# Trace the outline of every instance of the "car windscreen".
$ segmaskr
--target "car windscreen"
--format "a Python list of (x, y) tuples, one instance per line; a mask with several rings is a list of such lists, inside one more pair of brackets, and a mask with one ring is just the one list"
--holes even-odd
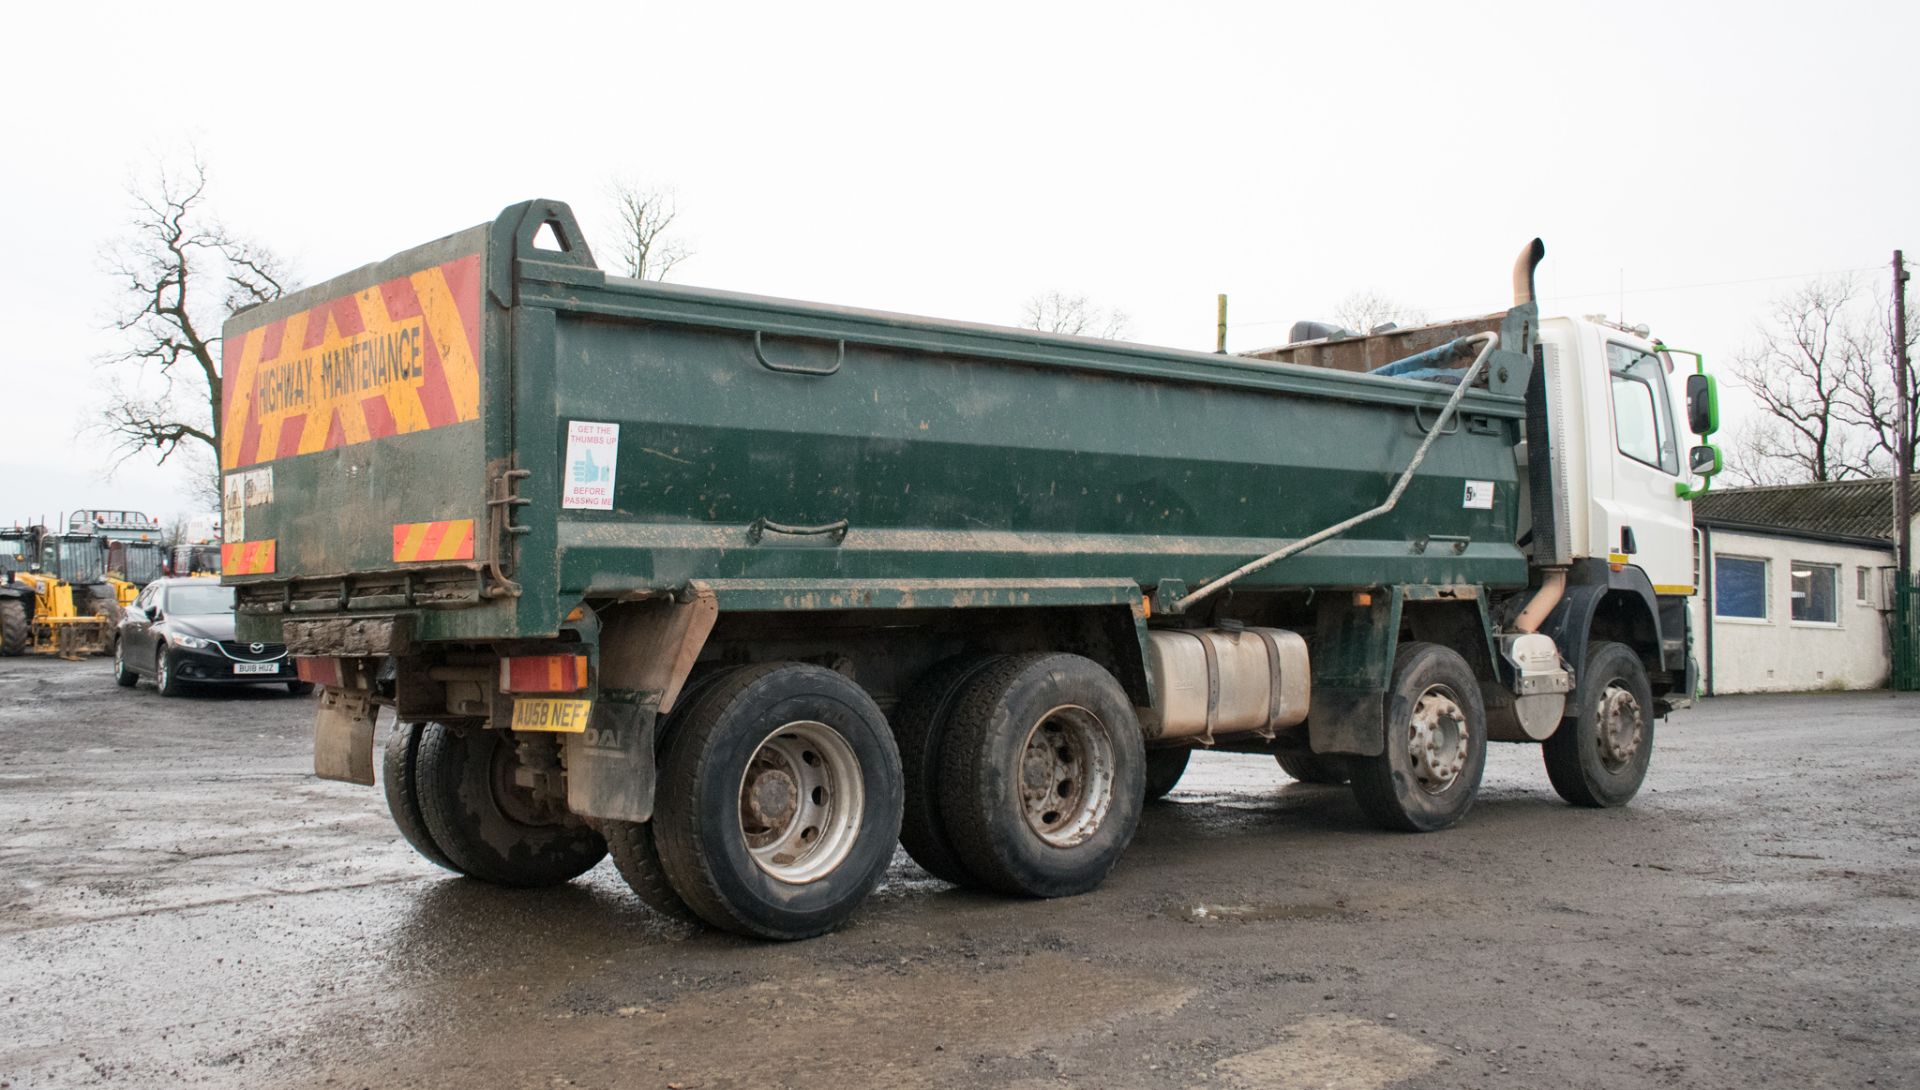
[(183, 585), (170, 588), (166, 596), (166, 611), (172, 614), (190, 616), (199, 615), (231, 614), (234, 610), (234, 593), (233, 588), (211, 583), (204, 585)]

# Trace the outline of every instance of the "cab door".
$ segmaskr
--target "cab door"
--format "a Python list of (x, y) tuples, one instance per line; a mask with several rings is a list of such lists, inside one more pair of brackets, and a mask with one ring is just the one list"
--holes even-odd
[(1612, 433), (1604, 438), (1612, 447), (1610, 488), (1594, 499), (1604, 519), (1604, 541), (1609, 562), (1641, 567), (1658, 594), (1691, 593), (1691, 513), (1688, 502), (1679, 497), (1676, 487), (1684, 480), (1683, 452), (1678, 440), (1666, 364), (1645, 346), (1611, 338), (1604, 343), (1606, 398)]

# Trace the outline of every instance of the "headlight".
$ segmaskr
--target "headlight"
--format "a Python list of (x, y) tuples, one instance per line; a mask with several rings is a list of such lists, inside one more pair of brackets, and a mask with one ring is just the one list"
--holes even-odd
[(181, 634), (175, 634), (170, 637), (173, 646), (189, 649), (205, 649), (212, 646), (213, 641), (198, 637)]

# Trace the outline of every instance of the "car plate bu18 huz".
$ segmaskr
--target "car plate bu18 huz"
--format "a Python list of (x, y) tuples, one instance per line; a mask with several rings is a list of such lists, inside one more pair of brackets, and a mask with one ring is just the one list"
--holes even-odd
[(238, 662), (233, 664), (233, 671), (235, 675), (266, 675), (277, 674), (280, 665), (276, 662), (247, 663)]
[(515, 701), (511, 729), (522, 730), (574, 733), (584, 732), (593, 701), (581, 699), (520, 699)]

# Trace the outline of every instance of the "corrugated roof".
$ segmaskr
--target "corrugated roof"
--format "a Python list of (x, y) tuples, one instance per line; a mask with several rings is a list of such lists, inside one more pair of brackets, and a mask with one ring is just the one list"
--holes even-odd
[[(1893, 485), (1890, 477), (1863, 480), (1738, 488), (1715, 488), (1692, 502), (1696, 521), (1721, 522), (1893, 541)], [(1911, 511), (1920, 512), (1920, 480), (1909, 481)]]

